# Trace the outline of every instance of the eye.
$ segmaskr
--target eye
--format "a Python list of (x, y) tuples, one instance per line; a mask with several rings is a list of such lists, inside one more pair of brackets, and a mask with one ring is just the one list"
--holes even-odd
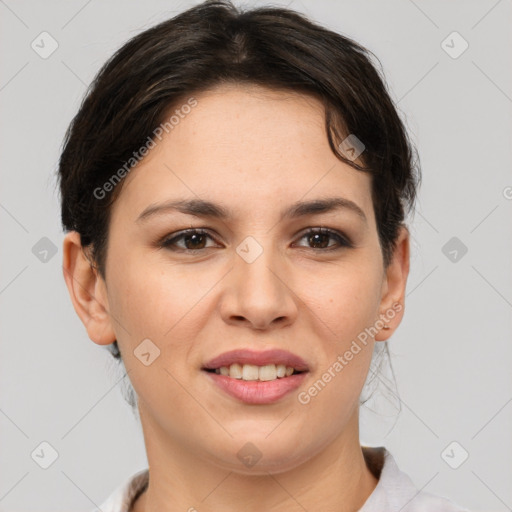
[[(191, 228), (174, 234), (163, 239), (159, 244), (161, 247), (175, 251), (194, 252), (217, 246), (215, 245), (207, 245), (208, 240), (215, 241), (208, 231), (203, 229)], [(312, 228), (301, 235), (300, 240), (305, 239), (310, 249), (318, 250), (333, 250), (354, 247), (348, 238), (335, 230), (324, 228)], [(334, 241), (334, 243), (329, 242)]]
[(213, 240), (212, 236), (207, 231), (200, 229), (187, 229), (164, 239), (160, 244), (160, 246), (171, 250), (194, 251), (199, 251), (208, 248), (206, 245), (207, 239)]
[[(306, 239), (308, 244), (316, 245), (313, 247), (309, 247), (315, 250), (336, 250), (344, 247), (349, 248), (354, 246), (347, 237), (334, 230), (326, 228), (313, 228), (304, 233), (299, 240)], [(335, 243), (333, 244), (329, 244), (329, 239), (334, 239)]]

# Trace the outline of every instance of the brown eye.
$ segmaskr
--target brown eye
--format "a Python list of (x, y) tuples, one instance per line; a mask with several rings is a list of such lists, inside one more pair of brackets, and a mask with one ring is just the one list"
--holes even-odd
[[(345, 237), (336, 231), (324, 228), (316, 228), (308, 231), (302, 235), (301, 240), (305, 238), (309, 247), (315, 250), (321, 250), (325, 249), (330, 250), (345, 247), (352, 247), (351, 242)], [(334, 243), (329, 243), (332, 239)]]
[(166, 238), (161, 244), (161, 246), (172, 250), (195, 251), (199, 251), (208, 248), (206, 245), (208, 239), (214, 240), (209, 233), (203, 230), (197, 229), (192, 229), (183, 231), (169, 238)]

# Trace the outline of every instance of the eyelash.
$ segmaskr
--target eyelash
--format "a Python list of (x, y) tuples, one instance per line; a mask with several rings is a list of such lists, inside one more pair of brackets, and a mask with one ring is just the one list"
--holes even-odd
[[(300, 236), (299, 240), (315, 234), (328, 235), (336, 239), (339, 245), (338, 246), (323, 248), (315, 248), (309, 247), (314, 251), (320, 251), (322, 252), (338, 250), (345, 248), (353, 248), (353, 245), (349, 238), (341, 234), (334, 230), (327, 228), (311, 228)], [(160, 247), (179, 252), (198, 252), (209, 248), (207, 247), (196, 249), (190, 249), (184, 248), (174, 249), (171, 247), (177, 243), (175, 242), (188, 236), (199, 235), (207, 236), (213, 239), (209, 232), (203, 229), (197, 228), (192, 228), (181, 231), (171, 237), (166, 237), (159, 243)]]

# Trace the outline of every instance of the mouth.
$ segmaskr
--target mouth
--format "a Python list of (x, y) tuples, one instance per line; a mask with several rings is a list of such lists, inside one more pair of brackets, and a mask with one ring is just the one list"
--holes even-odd
[(306, 373), (306, 370), (297, 370), (291, 366), (287, 366), (283, 364), (272, 364), (260, 366), (256, 365), (234, 363), (228, 366), (222, 366), (218, 368), (203, 368), (203, 370), (209, 373), (213, 373), (234, 379), (249, 381), (263, 381), (263, 382), (286, 378), (298, 374)]
[(246, 349), (239, 349), (223, 353), (204, 364), (202, 369), (208, 372), (218, 374), (235, 379), (241, 379), (247, 381), (253, 381), (257, 380), (264, 381), (274, 380), (289, 377), (295, 374), (303, 373), (309, 371), (309, 367), (303, 359), (297, 355), (287, 351), (279, 349), (268, 350), (264, 351), (257, 351)]
[(201, 369), (218, 389), (241, 402), (248, 404), (259, 405), (270, 404), (278, 401), (299, 387), (303, 382), (310, 370), (308, 366), (303, 359), (296, 355), (284, 350), (269, 350), (262, 352), (243, 349), (224, 353), (207, 362)]

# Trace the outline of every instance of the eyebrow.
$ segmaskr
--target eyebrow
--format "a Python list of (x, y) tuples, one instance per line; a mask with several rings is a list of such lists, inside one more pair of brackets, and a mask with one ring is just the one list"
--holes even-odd
[[(191, 199), (187, 200), (169, 201), (163, 203), (150, 205), (137, 217), (136, 222), (141, 222), (156, 215), (177, 211), (182, 213), (199, 217), (208, 217), (226, 220), (230, 217), (233, 217), (229, 209), (209, 201), (200, 199)], [(299, 201), (293, 204), (281, 212), (280, 220), (287, 219), (293, 219), (305, 216), (332, 212), (338, 210), (345, 210), (353, 212), (367, 224), (367, 219), (363, 210), (354, 202), (348, 199), (341, 197), (332, 197), (328, 198), (321, 198), (308, 201)]]

